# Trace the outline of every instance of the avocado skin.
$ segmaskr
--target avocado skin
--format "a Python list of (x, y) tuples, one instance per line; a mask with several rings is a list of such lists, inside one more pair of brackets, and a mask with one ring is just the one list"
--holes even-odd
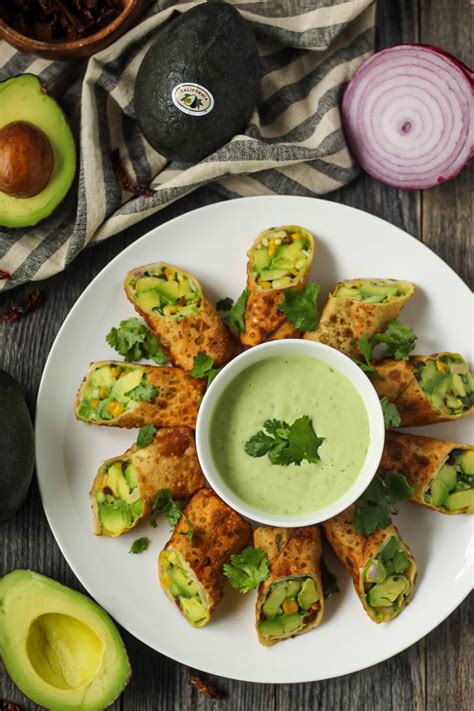
[(0, 498), (0, 522), (6, 521), (17, 512), (26, 497), (32, 477), (34, 466), (34, 433), (31, 418), (20, 386), (9, 374), (0, 369), (0, 450), (2, 454), (0, 461), (0, 487), (2, 494)]
[[(225, 3), (208, 3), (194, 7), (160, 30), (155, 41), (146, 54), (139, 69), (135, 85), (135, 111), (142, 133), (153, 148), (169, 159), (184, 162), (197, 162), (210, 154), (245, 129), (257, 100), (260, 69), (255, 37), (248, 24), (233, 7)], [(172, 91), (175, 86), (185, 82), (199, 83), (212, 93), (215, 101), (213, 109), (206, 115), (187, 115), (177, 108), (172, 101)]]

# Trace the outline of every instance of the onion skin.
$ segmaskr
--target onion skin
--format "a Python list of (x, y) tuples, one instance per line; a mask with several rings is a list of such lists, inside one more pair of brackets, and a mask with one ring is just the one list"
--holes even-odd
[(346, 89), (342, 103), (342, 111), (344, 131), (352, 153), (363, 169), (373, 177), (393, 187), (416, 190), (434, 187), (457, 176), (474, 154), (474, 74), (469, 68), (444, 50), (425, 44), (408, 44), (385, 49), (366, 60), (357, 71)]

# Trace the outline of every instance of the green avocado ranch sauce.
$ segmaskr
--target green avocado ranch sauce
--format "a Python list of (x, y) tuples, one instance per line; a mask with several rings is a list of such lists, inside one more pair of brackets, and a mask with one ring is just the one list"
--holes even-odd
[[(275, 356), (251, 365), (237, 376), (222, 393), (212, 415), (210, 431), (210, 446), (215, 466), (230, 489), (248, 504), (263, 511), (279, 515), (295, 515), (321, 509), (335, 501), (349, 489), (356, 479), (363, 465), (369, 445), (369, 423), (366, 408), (359, 394), (348, 378), (327, 363), (310, 356)], [(310, 416), (315, 433), (325, 440), (319, 448), (320, 460), (314, 463), (303, 460), (300, 465), (272, 464), (268, 456), (253, 457), (245, 452), (245, 443), (262, 429), (265, 421), (273, 418), (290, 423), (304, 415)]]

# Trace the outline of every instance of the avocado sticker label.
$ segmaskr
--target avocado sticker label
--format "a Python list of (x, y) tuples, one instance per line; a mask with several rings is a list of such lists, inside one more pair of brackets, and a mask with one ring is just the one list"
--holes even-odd
[(210, 91), (198, 84), (194, 83), (182, 83), (173, 88), (172, 95), (172, 100), (175, 106), (181, 111), (189, 115), (203, 116), (209, 113), (214, 108), (214, 98)]

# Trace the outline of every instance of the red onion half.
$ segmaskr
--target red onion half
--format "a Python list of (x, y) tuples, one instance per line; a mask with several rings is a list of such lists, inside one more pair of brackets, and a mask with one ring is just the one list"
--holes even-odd
[(456, 176), (474, 153), (474, 75), (468, 68), (443, 50), (427, 45), (401, 45), (380, 51), (363, 63), (350, 82), (343, 97), (342, 111), (345, 134), (354, 156), (366, 172), (383, 182), (396, 187), (416, 190), (432, 187)]

